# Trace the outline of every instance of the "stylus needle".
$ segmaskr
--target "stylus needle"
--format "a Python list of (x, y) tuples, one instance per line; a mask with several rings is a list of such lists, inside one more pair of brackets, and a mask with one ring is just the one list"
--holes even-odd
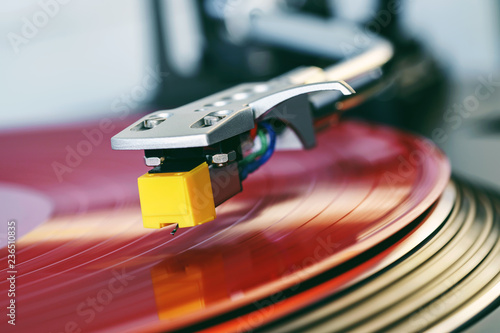
[(172, 237), (176, 232), (178, 229), (178, 224), (176, 224), (174, 228), (171, 232)]

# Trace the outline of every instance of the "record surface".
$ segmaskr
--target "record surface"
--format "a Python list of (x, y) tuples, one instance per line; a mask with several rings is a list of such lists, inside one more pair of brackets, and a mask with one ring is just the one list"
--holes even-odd
[[(358, 261), (353, 268), (344, 273), (333, 270), (325, 281), (288, 297), (280, 302), (208, 328), (205, 332), (252, 330), (258, 332), (382, 332), (445, 332), (460, 331), (489, 313), (500, 295), (500, 201), (497, 194), (456, 180), (451, 182), (444, 193), (418, 226), (384, 251)], [(369, 268), (360, 275), (355, 273), (368, 264)]]
[[(17, 242), (17, 278), (18, 330), (29, 332), (42, 327), (50, 333), (79, 328), (83, 331), (167, 330), (185, 327), (251, 304), (287, 288), (292, 288), (363, 253), (402, 230), (427, 211), (445, 189), (450, 171), (446, 158), (428, 141), (384, 127), (349, 121), (318, 135), (318, 147), (310, 151), (277, 152), (270, 162), (244, 182), (242, 192), (217, 208), (217, 220), (194, 228), (180, 229), (173, 238), (169, 233), (171, 229), (143, 230), (137, 196), (136, 178), (148, 170), (142, 166), (141, 152), (112, 152), (109, 147), (110, 133), (101, 132), (90, 140), (88, 132), (100, 128), (96, 125), (25, 133), (4, 134), (0, 141), (9, 143), (9, 147), (0, 147), (1, 154), (19, 153), (1, 166), (2, 180), (29, 186), (52, 199), (54, 214), (48, 221), (32, 230)], [(370, 269), (369, 264), (350, 278)], [(115, 121), (116, 130), (122, 128), (124, 124)]]

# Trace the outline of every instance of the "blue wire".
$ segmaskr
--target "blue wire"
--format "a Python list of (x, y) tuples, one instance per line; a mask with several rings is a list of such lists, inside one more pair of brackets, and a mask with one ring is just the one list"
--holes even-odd
[(270, 124), (266, 122), (261, 122), (258, 126), (264, 127), (269, 135), (270, 139), (268, 147), (265, 153), (258, 159), (246, 165), (243, 169), (240, 176), (241, 180), (247, 179), (248, 174), (252, 173), (262, 166), (262, 165), (268, 161), (273, 154), (275, 149), (276, 141), (276, 135)]
[(265, 128), (268, 133), (270, 137), (270, 140), (268, 148), (264, 154), (256, 161), (254, 162), (259, 162), (259, 166), (260, 166), (267, 162), (270, 158), (274, 152), (276, 143), (276, 135), (272, 127), (269, 123), (265, 122), (264, 122), (260, 124), (260, 125)]

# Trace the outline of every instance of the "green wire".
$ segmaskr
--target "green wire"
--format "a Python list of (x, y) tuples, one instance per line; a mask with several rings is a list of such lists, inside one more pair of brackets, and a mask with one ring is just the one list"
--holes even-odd
[(268, 148), (268, 144), (267, 137), (264, 130), (259, 128), (258, 132), (258, 136), (261, 143), (261, 146), (259, 150), (250, 154), (243, 159), (241, 160), (240, 165), (245, 165), (252, 162), (253, 161), (258, 157), (264, 154)]

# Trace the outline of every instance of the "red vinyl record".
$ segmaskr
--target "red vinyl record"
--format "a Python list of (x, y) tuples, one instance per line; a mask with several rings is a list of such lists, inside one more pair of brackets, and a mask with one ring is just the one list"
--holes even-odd
[[(428, 210), (443, 192), (449, 180), (450, 168), (446, 158), (430, 141), (386, 127), (353, 121), (344, 122), (319, 134), (317, 147), (308, 151), (276, 152), (270, 161), (245, 181), (243, 191), (218, 207), (216, 220), (193, 228), (181, 229), (172, 237), (170, 228), (154, 230), (143, 229), (135, 179), (148, 170), (142, 163), (142, 152), (117, 152), (110, 150), (109, 139), (112, 133), (127, 124), (127, 120), (113, 123), (104, 130), (96, 124), (74, 127), (2, 134), (0, 152), (9, 157), (0, 167), (1, 181), (28, 188), (53, 205), (52, 217), (40, 224), (15, 216), (19, 225), (31, 223), (32, 229), (17, 241), (16, 307), (19, 318), (17, 331), (33, 332), (42, 326), (47, 332), (86, 331), (156, 331), (180, 329), (251, 304), (308, 280), (336, 267), (374, 247), (403, 229)], [(352, 279), (371, 268), (367, 265), (350, 275)], [(25, 206), (19, 205), (19, 212), (32, 208), (27, 200)], [(7, 306), (3, 296), (1, 307)]]

